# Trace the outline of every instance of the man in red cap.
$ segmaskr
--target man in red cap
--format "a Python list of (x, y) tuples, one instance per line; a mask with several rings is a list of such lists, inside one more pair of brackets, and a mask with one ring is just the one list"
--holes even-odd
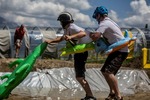
[(18, 58), (19, 54), (19, 52), (22, 42), (25, 32), (26, 33), (24, 25), (22, 24), (18, 29), (17, 27), (15, 33), (14, 37), (15, 51), (15, 58)]

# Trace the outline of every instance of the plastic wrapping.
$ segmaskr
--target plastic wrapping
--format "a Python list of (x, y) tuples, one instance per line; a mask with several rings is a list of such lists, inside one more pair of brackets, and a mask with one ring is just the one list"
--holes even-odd
[[(73, 68), (69, 68), (65, 67), (67, 68), (56, 68), (52, 69), (38, 70), (38, 72), (31, 72), (22, 83), (15, 88), (12, 92), (12, 94), (23, 95), (28, 95), (33, 97), (36, 96), (45, 96), (55, 98), (55, 99), (59, 97), (60, 98), (74, 98), (81, 97), (85, 95), (83, 90), (78, 82), (76, 81), (75, 76), (74, 70)], [(117, 76), (121, 93), (125, 95), (132, 94), (133, 94), (140, 91), (150, 91), (150, 80), (144, 70), (122, 70), (124, 69), (120, 70), (119, 71), (116, 76)], [(107, 84), (99, 68), (94, 68), (90, 69), (87, 69), (86, 74), (86, 78), (88, 81), (93, 92), (96, 97), (104, 97), (109, 91), (108, 85)], [(3, 74), (6, 74), (1, 72), (0, 75), (0, 77)], [(2, 82), (3, 81), (0, 81), (0, 85)]]

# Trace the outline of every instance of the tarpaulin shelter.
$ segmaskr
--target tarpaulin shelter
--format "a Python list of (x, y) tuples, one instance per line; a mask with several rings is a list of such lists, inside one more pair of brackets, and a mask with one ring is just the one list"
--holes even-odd
[[(26, 33), (27, 34), (25, 34), (23, 39), (21, 49), (20, 47), (19, 57), (22, 58), (26, 57), (36, 46), (43, 42), (47, 39), (53, 39), (57, 37), (56, 35), (56, 31), (53, 28), (49, 27), (40, 28), (36, 26), (32, 27), (27, 26), (25, 27)], [(9, 28), (5, 26), (5, 27), (0, 29), (0, 58), (13, 58), (15, 54), (15, 46), (13, 40), (14, 42), (14, 36), (15, 30), (16, 28), (9, 29)], [(56, 45), (58, 44), (54, 43), (56, 44), (49, 44), (44, 54), (43, 55), (47, 54), (47, 55), (51, 56), (50, 54), (56, 53), (55, 54), (53, 57), (53, 58), (57, 57), (56, 52)]]

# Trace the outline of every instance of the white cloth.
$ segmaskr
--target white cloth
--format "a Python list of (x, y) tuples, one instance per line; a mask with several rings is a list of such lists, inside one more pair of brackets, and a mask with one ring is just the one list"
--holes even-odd
[(69, 27), (66, 29), (64, 29), (64, 35), (70, 35), (77, 34), (82, 31), (85, 31), (86, 32), (86, 36), (85, 36), (81, 38), (77, 38), (76, 41), (77, 39), (77, 44), (89, 43), (93, 41), (92, 40), (89, 36), (90, 33), (86, 31), (85, 30), (85, 29), (80, 27), (73, 23), (71, 23)]
[[(101, 33), (103, 36), (104, 37), (105, 37), (110, 44), (112, 44), (119, 41), (124, 38), (124, 37), (120, 28), (114, 21), (107, 17), (102, 21), (100, 21), (98, 29), (96, 31)], [(124, 52), (128, 52), (128, 47), (127, 46), (123, 48), (118, 51)]]

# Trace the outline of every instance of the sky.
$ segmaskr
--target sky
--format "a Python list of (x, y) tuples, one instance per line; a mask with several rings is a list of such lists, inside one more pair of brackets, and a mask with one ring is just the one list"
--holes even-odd
[(4, 18), (8, 21), (11, 21), (19, 24), (24, 24), (28, 26), (43, 26), (60, 27), (60, 23), (56, 20), (61, 12), (66, 11), (70, 12), (73, 16), (74, 21), (75, 19), (75, 24), (82, 27), (96, 27), (98, 24), (95, 19), (92, 18), (93, 13), (96, 7), (101, 6), (105, 6), (108, 10), (108, 16), (112, 19), (122, 27), (141, 27), (139, 28), (145, 27), (145, 24), (150, 24), (150, 0), (0, 0), (0, 16)]

